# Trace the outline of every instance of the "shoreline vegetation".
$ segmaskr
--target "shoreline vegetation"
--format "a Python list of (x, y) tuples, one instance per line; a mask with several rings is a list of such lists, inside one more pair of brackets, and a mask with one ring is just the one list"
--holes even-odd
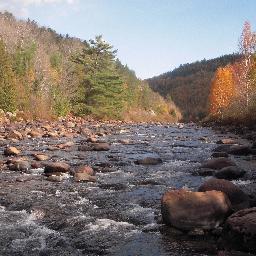
[(180, 111), (171, 100), (167, 100), (152, 90), (146, 82), (137, 78), (134, 71), (130, 70), (127, 65), (123, 65), (116, 57), (117, 52), (113, 47), (103, 40), (102, 36), (97, 36), (93, 39), (86, 41), (66, 35), (61, 35), (49, 28), (41, 27), (34, 21), (29, 20), (25, 21), (16, 19), (10, 12), (0, 13), (0, 108), (5, 112), (10, 112), (24, 119), (52, 119), (58, 117), (64, 117), (70, 114), (77, 116), (90, 116), (97, 120), (155, 121), (177, 122), (181, 117)]

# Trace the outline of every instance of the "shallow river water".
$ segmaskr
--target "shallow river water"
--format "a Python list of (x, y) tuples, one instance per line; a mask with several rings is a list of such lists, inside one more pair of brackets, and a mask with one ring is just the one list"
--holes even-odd
[[(212, 130), (187, 124), (183, 127), (176, 125), (165, 126), (159, 125), (138, 125), (124, 126), (119, 129), (113, 129), (112, 134), (101, 139), (111, 143), (111, 150), (106, 152), (78, 151), (77, 146), (84, 142), (82, 136), (74, 139), (76, 146), (66, 151), (47, 151), (47, 146), (56, 144), (69, 139), (51, 139), (47, 138), (25, 140), (18, 144), (28, 157), (36, 149), (51, 155), (53, 160), (60, 160), (68, 162), (73, 166), (85, 164), (100, 168), (96, 175), (98, 181), (94, 183), (75, 183), (70, 176), (65, 181), (58, 183), (47, 181), (44, 176), (40, 174), (40, 170), (33, 170), (28, 174), (22, 174), (5, 170), (1, 172), (0, 195), (0, 256), (30, 256), (39, 255), (43, 256), (68, 255), (141, 255), (145, 256), (156, 255), (216, 255), (215, 241), (206, 236), (189, 236), (181, 235), (161, 224), (160, 201), (162, 195), (169, 188), (187, 188), (195, 191), (205, 178), (193, 175), (195, 171), (203, 160), (209, 158), (215, 143), (222, 136), (215, 134)], [(162, 164), (147, 166), (137, 165), (133, 162), (146, 156), (156, 156), (164, 160)], [(16, 178), (22, 176), (31, 177), (24, 182), (17, 182)], [(126, 145), (118, 142), (125, 139), (130, 143)]]

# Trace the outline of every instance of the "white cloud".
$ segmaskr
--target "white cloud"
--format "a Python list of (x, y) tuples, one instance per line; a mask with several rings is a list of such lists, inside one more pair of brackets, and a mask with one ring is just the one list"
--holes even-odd
[(67, 4), (71, 5), (76, 3), (80, 0), (0, 0), (0, 11), (7, 11), (11, 12), (16, 15), (20, 17), (27, 17), (29, 13), (28, 7), (35, 5), (57, 4)]

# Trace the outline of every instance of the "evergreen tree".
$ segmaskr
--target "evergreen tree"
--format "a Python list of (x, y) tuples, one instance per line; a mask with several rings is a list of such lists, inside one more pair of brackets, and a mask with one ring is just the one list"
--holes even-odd
[(15, 81), (14, 74), (12, 70), (11, 60), (5, 48), (5, 44), (1, 39), (0, 42), (0, 108), (4, 110), (5, 111), (10, 111), (12, 112), (16, 110), (15, 100), (16, 96), (15, 85)]
[(104, 41), (101, 36), (96, 36), (95, 40), (84, 41), (84, 48), (80, 54), (73, 59), (75, 63), (79, 64), (83, 67), (82, 72), (83, 70), (82, 89), (79, 91), (85, 94), (77, 96), (84, 102), (78, 102), (79, 104), (83, 103), (83, 108), (82, 110), (83, 114), (92, 114), (98, 117), (120, 117), (121, 114), (125, 106), (124, 99), (125, 101), (125, 88), (122, 80), (116, 69), (115, 57), (116, 51), (113, 47)]

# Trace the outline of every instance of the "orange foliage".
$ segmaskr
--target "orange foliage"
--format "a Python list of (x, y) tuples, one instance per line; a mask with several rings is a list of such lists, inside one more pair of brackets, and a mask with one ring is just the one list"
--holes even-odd
[(210, 114), (215, 115), (219, 115), (223, 114), (223, 110), (228, 107), (231, 102), (231, 101), (236, 94), (235, 84), (234, 81), (233, 70), (232, 66), (229, 65), (223, 68), (218, 68), (215, 74), (215, 76), (213, 80), (211, 85), (210, 98)]

